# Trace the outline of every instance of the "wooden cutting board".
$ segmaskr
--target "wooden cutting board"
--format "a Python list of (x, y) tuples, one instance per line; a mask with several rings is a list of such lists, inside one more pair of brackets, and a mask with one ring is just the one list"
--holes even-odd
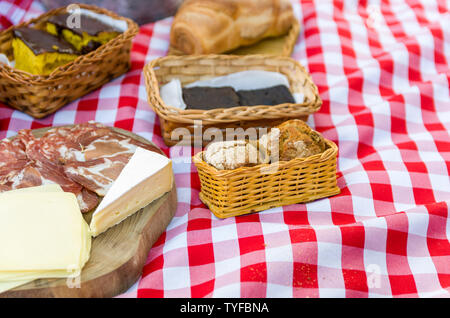
[[(0, 297), (114, 297), (128, 290), (140, 277), (149, 252), (152, 246), (164, 231), (174, 216), (177, 206), (177, 194), (175, 184), (171, 191), (123, 221), (92, 240), (90, 259), (83, 269), (80, 279), (39, 279), (0, 294)], [(128, 131), (115, 128), (113, 129), (145, 143), (152, 144), (145, 139)], [(49, 128), (33, 130), (35, 137), (41, 137)], [(84, 214), (88, 224), (93, 212)]]

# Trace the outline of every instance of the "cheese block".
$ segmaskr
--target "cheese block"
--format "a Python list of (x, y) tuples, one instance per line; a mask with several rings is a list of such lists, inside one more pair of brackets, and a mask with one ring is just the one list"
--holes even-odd
[[(0, 194), (1, 195), (9, 194), (13, 193), (34, 192), (63, 192), (62, 188), (57, 184), (47, 184), (49, 185), (44, 185), (40, 186), (24, 188), (13, 190), (1, 193)], [(33, 279), (28, 279), (24, 280), (19, 280), (15, 281), (3, 282), (0, 281), (0, 293), (14, 288), (27, 283), (31, 281)]]
[(46, 184), (48, 185), (44, 185), (32, 187), (22, 188), (8, 191), (0, 193), (0, 195), (17, 193), (34, 192), (64, 192), (59, 184)]
[(0, 282), (0, 294), (6, 291), (22, 285), (27, 283), (31, 281), (30, 279), (26, 280), (22, 280), (6, 282)]
[(81, 244), (82, 248), (80, 255), (80, 262), (74, 266), (70, 265), (65, 269), (60, 270), (28, 271), (15, 271), (8, 273), (0, 273), (0, 293), (30, 282), (39, 278), (50, 278), (73, 277), (79, 276), (83, 267), (88, 260), (90, 255), (91, 243), (89, 225), (85, 222), (83, 222), (82, 230), (81, 234), (83, 239)]
[[(75, 195), (70, 193), (56, 191), (52, 192), (40, 192), (32, 189), (22, 190), (0, 195), (0, 282), (11, 282), (21, 280), (30, 280), (47, 277), (66, 277), (79, 275), (89, 256), (91, 244), (91, 238), (89, 229), (81, 214)], [(43, 189), (50, 189), (46, 185)]]
[(90, 224), (90, 228), (93, 236), (97, 236), (125, 219), (172, 189), (173, 181), (172, 163), (170, 159), (160, 154), (138, 147), (135, 152), (112, 185), (95, 211)]

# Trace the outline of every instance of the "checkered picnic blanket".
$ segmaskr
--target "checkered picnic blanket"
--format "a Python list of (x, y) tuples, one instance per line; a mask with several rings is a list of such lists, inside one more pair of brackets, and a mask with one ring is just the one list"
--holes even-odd
[[(12, 136), (20, 129), (77, 123), (93, 120), (132, 131), (152, 141), (163, 149), (173, 160), (179, 203), (175, 217), (151, 250), (140, 281), (122, 297), (448, 297), (450, 290), (450, 177), (450, 99), (449, 95), (450, 23), (450, 1), (406, 0), (383, 1), (378, 0), (304, 1), (292, 3), (302, 28), (293, 56), (308, 69), (319, 89), (323, 104), (319, 112), (309, 118), (308, 123), (339, 146), (338, 181), (342, 194), (306, 204), (290, 205), (254, 214), (219, 220), (199, 200), (200, 185), (195, 167), (189, 160), (195, 148), (166, 147), (162, 141), (159, 120), (148, 104), (141, 68), (148, 62), (167, 53), (171, 18), (142, 26), (132, 48), (132, 67), (129, 72), (44, 119), (38, 120), (0, 104), (0, 138)], [(31, 0), (0, 0), (0, 27), (4, 28), (42, 12), (43, 7)]]

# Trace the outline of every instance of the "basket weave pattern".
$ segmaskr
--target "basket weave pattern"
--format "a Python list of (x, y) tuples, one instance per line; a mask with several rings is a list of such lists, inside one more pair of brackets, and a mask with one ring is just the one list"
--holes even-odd
[[(153, 109), (160, 117), (162, 132), (166, 144), (171, 145), (175, 144), (170, 135), (174, 129), (180, 127), (185, 127), (192, 131), (194, 122), (201, 120), (204, 130), (209, 127), (220, 128), (253, 127), (261, 127), (262, 122), (266, 127), (270, 127), (290, 118), (305, 118), (319, 109), (322, 104), (317, 88), (307, 71), (296, 61), (288, 57), (261, 55), (234, 56), (230, 55), (198, 55), (194, 56), (171, 56), (155, 59), (144, 67), (144, 73), (149, 103)], [(167, 105), (162, 100), (159, 92), (160, 86), (176, 78), (184, 85), (197, 81), (247, 70), (262, 70), (282, 73), (289, 79), (291, 93), (303, 93), (305, 97), (303, 103), (299, 104), (288, 103), (272, 106), (265, 105), (253, 106), (243, 106), (228, 108), (219, 108), (208, 110), (187, 109), (183, 110)]]
[[(84, 95), (126, 72), (130, 67), (130, 56), (132, 40), (139, 30), (138, 26), (132, 20), (118, 16), (112, 12), (94, 6), (79, 4), (79, 7), (110, 16), (115, 19), (124, 20), (128, 23), (128, 29), (124, 32), (92, 52), (80, 56), (73, 61), (56, 69), (50, 75), (33, 75), (0, 63), (0, 101), (14, 108), (24, 112), (36, 118), (42, 118), (54, 112), (68, 103)], [(14, 29), (21, 27), (34, 25), (41, 28), (49, 17), (55, 15), (66, 12), (66, 7), (52, 10), (36, 18), (12, 27), (0, 33), (0, 52), (6, 55), (11, 61), (13, 58), (12, 42)]]
[(218, 170), (203, 160), (203, 152), (197, 153), (193, 158), (199, 174), (201, 185), (200, 198), (218, 218), (223, 218), (252, 213), (275, 207), (297, 203), (303, 203), (330, 196), (340, 193), (336, 179), (336, 162), (338, 147), (331, 141), (324, 139), (326, 146), (325, 152), (305, 158), (296, 158), (290, 161), (246, 167), (230, 170)]

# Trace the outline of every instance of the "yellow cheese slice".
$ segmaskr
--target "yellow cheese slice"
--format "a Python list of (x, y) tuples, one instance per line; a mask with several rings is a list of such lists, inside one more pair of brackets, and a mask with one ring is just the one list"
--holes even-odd
[(64, 277), (71, 276), (80, 272), (82, 267), (87, 261), (91, 242), (90, 233), (88, 227), (81, 214), (75, 195), (71, 193), (61, 192), (44, 192), (22, 191), (0, 196), (0, 281), (13, 281), (46, 277)]
[(10, 289), (32, 281), (36, 279), (49, 278), (57, 278), (76, 277), (80, 275), (83, 267), (88, 260), (90, 255), (91, 241), (90, 237), (91, 237), (88, 224), (84, 221), (82, 235), (82, 245), (83, 247), (80, 253), (80, 262), (77, 264), (72, 264), (61, 270), (52, 270), (28, 271), (0, 272), (0, 294), (4, 290)]
[(32, 192), (64, 192), (59, 184), (46, 184), (48, 185), (44, 185), (32, 187), (22, 188), (8, 191), (0, 193), (0, 195), (7, 194), (17, 193)]
[[(66, 268), (54, 270), (19, 271), (1, 272), (0, 270), (0, 293), (4, 282), (6, 288), (10, 284), (16, 283), (16, 286), (32, 281), (39, 278), (55, 278), (76, 277), (80, 275), (83, 267), (89, 259), (91, 246), (91, 236), (88, 224), (83, 219), (81, 231), (81, 237), (82, 239), (81, 244), (82, 248), (79, 255), (79, 263), (75, 264), (71, 264)], [(16, 287), (14, 286), (10, 288)]]
[[(57, 184), (47, 184), (49, 185), (45, 185), (33, 187), (23, 188), (0, 193), (0, 195), (13, 193), (30, 192), (63, 192), (62, 188)], [(1, 282), (0, 280), (0, 293), (1, 293), (19, 286), (23, 285), (32, 281), (32, 279), (28, 279), (26, 280), (21, 280), (6, 282)]]
[(6, 291), (14, 288), (25, 284), (31, 281), (32, 280), (19, 280), (19, 281), (1, 282), (0, 283), (0, 294)]
[(83, 237), (82, 244), (82, 249), (80, 255), (80, 259), (79, 268), (81, 272), (81, 270), (90, 258), (91, 244), (92, 244), (91, 239), (91, 235), (92, 237), (89, 226), (83, 219), (82, 226), (82, 239)]
[(112, 185), (99, 205), (94, 213), (90, 224), (90, 228), (93, 236), (97, 236), (141, 209), (160, 197), (171, 189), (173, 185), (173, 177), (172, 164), (171, 160), (160, 154), (138, 147), (135, 152)]
[[(79, 263), (74, 266), (68, 271), (67, 269), (50, 271), (45, 270), (43, 271), (26, 271), (20, 272), (16, 271), (4, 272), (0, 272), (0, 293), (28, 283), (38, 278), (47, 278), (68, 277), (71, 271), (70, 277), (75, 277), (79, 275), (83, 267), (88, 260), (90, 255), (91, 243), (91, 236), (89, 226), (83, 219), (81, 223), (80, 234), (81, 232), (81, 242), (82, 248), (80, 252)], [(14, 190), (2, 193), (0, 196), (4, 194), (12, 194), (36, 192), (36, 193), (43, 192), (63, 192), (62, 188), (57, 184), (49, 184), (35, 187), (31, 187)], [(78, 210), (78, 215), (82, 215), (80, 213)]]

